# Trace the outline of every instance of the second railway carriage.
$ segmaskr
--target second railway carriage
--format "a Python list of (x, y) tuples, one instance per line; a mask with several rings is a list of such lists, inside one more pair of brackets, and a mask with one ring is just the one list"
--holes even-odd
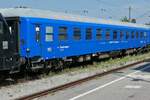
[[(113, 51), (120, 51), (135, 50), (146, 47), (150, 44), (150, 30), (148, 26), (129, 23), (116, 22), (109, 20), (105, 20), (97, 18), (92, 18), (84, 16), (70, 15), (66, 14), (47, 11), (38, 10), (26, 8), (27, 9), (21, 8), (12, 8), (8, 9), (1, 9), (0, 12), (4, 17), (4, 20), (6, 20), (11, 35), (13, 36), (12, 39), (15, 39), (15, 53), (19, 55), (19, 59), (20, 63), (25, 63), (29, 69), (37, 69), (43, 67), (60, 67), (61, 63), (65, 61), (69, 61), (78, 60), (82, 61), (91, 59), (95, 55), (97, 55), (105, 53), (109, 53)], [(7, 68), (10, 70), (14, 70), (14, 67), (10, 66)], [(7, 40), (9, 45), (10, 40)], [(4, 70), (5, 66), (4, 69), (1, 68), (0, 70)], [(19, 65), (17, 68), (20, 69)], [(7, 44), (2, 45), (6, 46)]]

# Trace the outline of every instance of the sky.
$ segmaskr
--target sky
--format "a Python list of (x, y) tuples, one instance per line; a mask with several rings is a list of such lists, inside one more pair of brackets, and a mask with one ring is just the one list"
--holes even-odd
[(63, 12), (67, 13), (83, 15), (88, 16), (96, 17), (100, 18), (107, 19), (119, 20), (125, 16), (129, 17), (128, 16), (129, 11), (129, 7), (130, 5), (132, 9), (131, 12), (131, 17), (137, 19), (137, 23), (146, 23), (150, 22), (150, 0), (0, 0), (0, 8), (10, 8), (18, 6), (25, 6), (31, 8), (37, 9), (50, 10), (59, 12)]

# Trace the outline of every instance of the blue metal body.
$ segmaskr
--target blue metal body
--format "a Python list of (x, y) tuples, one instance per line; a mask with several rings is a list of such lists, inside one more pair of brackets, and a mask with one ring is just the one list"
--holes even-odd
[[(62, 58), (63, 57), (76, 56), (101, 52), (107, 52), (124, 49), (135, 48), (143, 47), (148, 44), (150, 44), (150, 38), (149, 40), (150, 35), (150, 31), (148, 29), (131, 27), (120, 26), (101, 24), (87, 23), (58, 20), (39, 18), (21, 17), (20, 20), (20, 55), (23, 57), (28, 57), (32, 58), (33, 57), (38, 56), (44, 59)], [(128, 31), (129, 32), (134, 31), (143, 32), (147, 32), (147, 38), (145, 38), (131, 39), (131, 34), (128, 40), (125, 39), (125, 34), (123, 39), (121, 40), (120, 41), (119, 34), (118, 32), (117, 35), (117, 40), (114, 41), (112, 37), (113, 37), (112, 34), (113, 30), (120, 30), (124, 32)], [(59, 41), (58, 38), (58, 27), (60, 26), (64, 26), (68, 27), (68, 39), (64, 41)], [(46, 31), (45, 27), (47, 26), (51, 26), (54, 28), (54, 32), (53, 41), (51, 42), (46, 42), (45, 39)], [(73, 39), (73, 27), (77, 27), (81, 28), (81, 40), (77, 41)], [(92, 40), (86, 40), (85, 37), (85, 29), (89, 27), (93, 29)], [(40, 25), (40, 38), (41, 38), (39, 42), (38, 43), (35, 39), (35, 26), (36, 24)], [(96, 30), (97, 28), (101, 28), (103, 30), (102, 33), (102, 40), (96, 40)], [(110, 39), (109, 41), (105, 39), (105, 33), (106, 29), (111, 29)], [(27, 52), (27, 49), (31, 50), (29, 51), (31, 52)]]

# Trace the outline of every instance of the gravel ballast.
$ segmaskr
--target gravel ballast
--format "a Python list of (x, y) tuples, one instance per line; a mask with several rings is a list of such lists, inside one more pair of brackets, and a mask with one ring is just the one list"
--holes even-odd
[[(41, 79), (18, 84), (12, 85), (5, 87), (1, 87), (0, 92), (0, 94), (1, 100), (6, 100), (15, 99), (24, 96), (39, 92), (47, 89), (52, 88), (68, 83), (84, 78), (89, 77), (87, 76), (95, 75), (97, 73), (101, 73), (106, 71), (109, 70), (123, 66), (145, 59), (148, 59), (150, 55), (150, 53), (146, 53), (148, 54), (140, 55), (136, 56), (132, 58), (133, 57), (129, 57), (128, 62), (127, 62), (125, 57), (121, 62), (120, 60), (122, 59), (117, 59), (113, 61), (113, 58), (112, 61), (107, 61), (103, 63), (97, 63), (93, 65), (95, 67), (79, 68), (79, 70), (71, 71), (66, 72), (66, 71), (63, 72), (59, 74), (44, 78)], [(99, 67), (102, 65), (103, 65), (103, 67)], [(110, 66), (112, 67), (107, 67)], [(109, 62), (111, 63), (108, 63)], [(115, 63), (112, 63), (113, 62)]]

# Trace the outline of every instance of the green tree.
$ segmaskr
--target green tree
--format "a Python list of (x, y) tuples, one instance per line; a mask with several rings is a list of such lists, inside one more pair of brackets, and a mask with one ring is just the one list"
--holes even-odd
[(121, 21), (123, 22), (127, 22), (136, 23), (136, 19), (132, 18), (134, 19), (131, 19), (131, 22), (126, 16), (122, 18)]
[(126, 16), (122, 18), (121, 21), (124, 22), (129, 22), (129, 20)]
[(136, 19), (132, 19), (131, 21), (132, 23), (136, 23)]
[(149, 23), (145, 23), (145, 25), (150, 25), (150, 21)]

